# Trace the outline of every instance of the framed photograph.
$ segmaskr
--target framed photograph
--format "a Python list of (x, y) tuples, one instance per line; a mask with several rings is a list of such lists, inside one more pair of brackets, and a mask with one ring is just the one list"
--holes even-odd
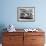
[(17, 10), (17, 20), (19, 21), (26, 22), (30, 21), (28, 22), (34, 22), (35, 20), (35, 7), (18, 7)]

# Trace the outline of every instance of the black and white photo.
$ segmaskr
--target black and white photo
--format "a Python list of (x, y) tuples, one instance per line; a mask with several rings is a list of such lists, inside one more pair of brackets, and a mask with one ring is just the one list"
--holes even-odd
[(20, 21), (35, 21), (35, 8), (33, 7), (18, 7), (17, 10), (17, 20)]

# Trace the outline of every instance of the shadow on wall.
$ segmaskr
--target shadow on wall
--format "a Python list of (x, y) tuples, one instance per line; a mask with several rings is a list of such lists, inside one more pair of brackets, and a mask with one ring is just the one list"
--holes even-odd
[(4, 31), (4, 28), (6, 28), (5, 25), (4, 24), (0, 24), (0, 43), (2, 43), (2, 36), (4, 35), (1, 33), (6, 31), (6, 29)]

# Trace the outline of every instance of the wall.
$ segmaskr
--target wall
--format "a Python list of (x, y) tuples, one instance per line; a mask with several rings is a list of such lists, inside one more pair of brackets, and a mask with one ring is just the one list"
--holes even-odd
[[(17, 28), (24, 28), (35, 27), (39, 27), (40, 26), (46, 28), (46, 20), (45, 22), (46, 18), (46, 4), (45, 6), (46, 2), (45, 0), (44, 1), (42, 0), (2, 0), (0, 1), (1, 3), (1, 11), (0, 20), (0, 24), (4, 24), (6, 26), (10, 24), (12, 24)], [(25, 6), (29, 7), (27, 6), (31, 7), (34, 6), (35, 8), (35, 22), (18, 22), (17, 19), (17, 7), (23, 7), (21, 6)]]
[[(46, 0), (0, 0), (0, 28), (1, 26), (0, 30), (0, 32), (3, 26), (3, 28), (9, 26), (7, 25), (12, 24), (17, 28), (22, 28), (20, 29), (27, 28), (34, 28), (39, 27), (43, 29), (44, 29), (45, 33), (46, 31), (46, 7), (45, 3), (46, 5)], [(17, 7), (23, 7), (21, 6), (25, 6), (29, 7), (27, 6), (31, 7), (34, 6), (35, 8), (35, 22), (18, 22), (17, 19)]]

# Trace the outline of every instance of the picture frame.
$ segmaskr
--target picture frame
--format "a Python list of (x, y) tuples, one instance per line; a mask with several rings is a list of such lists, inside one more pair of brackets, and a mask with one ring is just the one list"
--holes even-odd
[(35, 7), (18, 7), (17, 10), (17, 21), (26, 22), (34, 22), (35, 20)]

